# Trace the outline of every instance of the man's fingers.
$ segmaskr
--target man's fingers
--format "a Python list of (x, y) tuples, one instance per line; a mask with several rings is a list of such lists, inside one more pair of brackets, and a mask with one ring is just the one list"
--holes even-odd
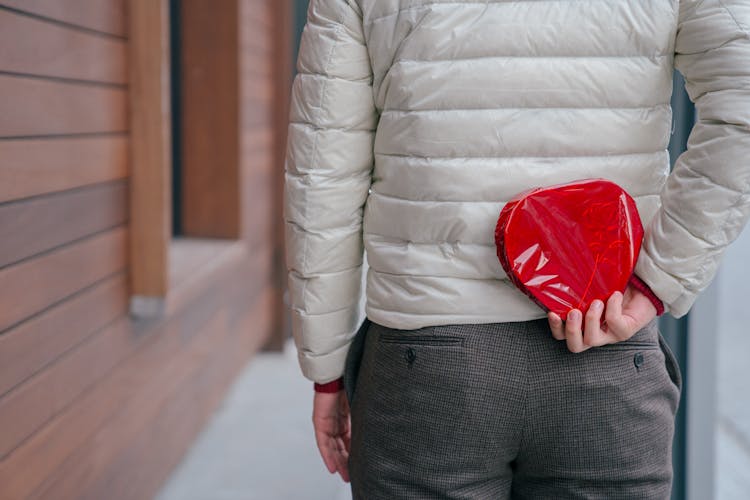
[(588, 348), (583, 344), (582, 323), (583, 319), (581, 311), (574, 309), (568, 313), (565, 324), (565, 338), (569, 351), (576, 353), (582, 352)]
[(339, 434), (342, 439), (344, 450), (348, 453), (350, 449), (351, 431), (351, 418), (349, 405), (347, 397), (342, 393), (340, 400), (340, 407), (338, 419), (339, 425)]
[(608, 332), (618, 340), (624, 340), (629, 338), (628, 326), (623, 314), (623, 294), (617, 290), (610, 297), (607, 302), (605, 317), (608, 327)]
[(348, 458), (349, 454), (344, 448), (344, 444), (342, 441), (340, 444), (341, 448), (337, 456), (338, 466), (338, 470), (342, 478), (345, 482), (349, 482), (348, 463)]
[(345, 434), (343, 434), (342, 438), (344, 446), (344, 450), (348, 453), (350, 452), (351, 440), (351, 430), (352, 429), (348, 428)]
[(590, 306), (585, 318), (585, 326), (583, 334), (583, 344), (587, 347), (594, 347), (604, 345), (607, 341), (604, 334), (601, 330), (601, 318), (604, 311), (604, 303), (600, 300), (594, 300)]
[(346, 448), (346, 444), (342, 438), (329, 435), (325, 435), (321, 436), (316, 433), (316, 437), (320, 453), (326, 467), (330, 473), (339, 473), (345, 482), (349, 482), (348, 465), (348, 458), (349, 454)]
[(561, 341), (565, 340), (565, 333), (562, 320), (557, 314), (553, 312), (548, 312), (548, 320), (552, 334), (553, 338), (557, 340)]
[(320, 453), (326, 467), (330, 473), (336, 473), (338, 466), (336, 458), (335, 444), (331, 442), (332, 440), (330, 436), (319, 432), (315, 432), (318, 448)]
[[(632, 336), (635, 330), (633, 317), (640, 317), (631, 313), (632, 306), (626, 311), (624, 294), (618, 291), (613, 293), (607, 300), (606, 309), (603, 302), (597, 299), (592, 302), (584, 317), (580, 310), (574, 309), (569, 312), (565, 322), (554, 312), (549, 312), (547, 316), (551, 332), (554, 338), (558, 340), (565, 340), (568, 348), (571, 352), (580, 353), (592, 347), (597, 347), (626, 340)], [(626, 317), (626, 312), (630, 315)]]
[(345, 482), (349, 482), (348, 467), (348, 453), (346, 449), (346, 445), (342, 437), (331, 437), (331, 441), (333, 449), (333, 457), (336, 464), (335, 469), (341, 476)]

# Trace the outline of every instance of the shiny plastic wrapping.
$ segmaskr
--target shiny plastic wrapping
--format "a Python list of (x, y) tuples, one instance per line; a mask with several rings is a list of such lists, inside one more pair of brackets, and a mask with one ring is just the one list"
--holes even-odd
[(498, 258), (504, 270), (516, 286), (546, 311), (553, 311), (565, 319), (569, 310), (578, 309), (585, 313), (594, 299), (606, 301), (617, 290), (624, 291), (631, 276), (639, 253), (643, 236), (643, 229), (635, 203), (631, 196), (615, 183), (601, 179), (586, 179), (571, 183), (535, 189), (520, 194), (504, 206), (500, 214), (495, 231)]

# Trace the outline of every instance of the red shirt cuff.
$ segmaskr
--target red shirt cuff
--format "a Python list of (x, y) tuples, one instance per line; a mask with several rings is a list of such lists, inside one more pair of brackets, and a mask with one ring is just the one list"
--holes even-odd
[(664, 304), (654, 293), (648, 285), (637, 276), (634, 273), (629, 280), (629, 284), (631, 285), (647, 297), (653, 304), (657, 311), (657, 317), (663, 314), (665, 310)]
[(330, 382), (324, 384), (314, 383), (314, 392), (330, 393), (334, 393), (344, 389), (343, 380), (343, 376), (339, 378)]

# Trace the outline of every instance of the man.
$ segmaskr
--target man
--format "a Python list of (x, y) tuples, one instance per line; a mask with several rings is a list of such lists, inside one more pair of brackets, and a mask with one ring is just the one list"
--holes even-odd
[[(664, 311), (682, 317), (714, 276), (723, 252), (747, 223), (750, 182), (750, 4), (741, 0), (666, 0), (449, 2), (444, 0), (312, 0), (303, 34), (292, 95), (286, 168), (285, 211), (293, 331), (303, 374), (315, 384), (313, 418), (318, 446), (328, 469), (351, 481), (354, 498), (668, 498), (671, 484), (671, 442), (680, 386), (679, 369), (656, 329), (655, 316)], [(526, 189), (593, 177), (616, 181), (635, 198), (647, 231), (630, 286), (586, 311), (571, 311), (566, 322), (545, 313), (509, 284), (495, 256), (493, 229), (502, 204)], [(682, 73), (699, 115), (688, 146), (669, 175), (670, 95), (674, 68)], [(352, 338), (362, 320), (359, 301), (364, 297), (368, 326), (359, 374), (343, 373)], [(358, 377), (351, 412), (343, 386), (343, 376)], [(367, 255), (366, 294), (361, 288), (364, 249)]]

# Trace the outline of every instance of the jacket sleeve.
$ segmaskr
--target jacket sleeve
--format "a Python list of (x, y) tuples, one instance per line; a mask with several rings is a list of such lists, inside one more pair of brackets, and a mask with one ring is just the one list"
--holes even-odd
[(372, 72), (363, 32), (361, 11), (354, 0), (312, 0), (309, 5), (297, 61), (297, 74), (293, 81), (286, 153), (283, 209), (293, 336), (302, 373), (306, 378), (321, 384), (337, 379), (343, 374), (347, 350), (361, 320), (363, 256), (362, 217), (371, 182), (374, 134), (378, 119), (372, 89)]
[(700, 292), (708, 286), (715, 275), (725, 248), (739, 235), (750, 214), (750, 73), (750, 4), (745, 0), (683, 0), (680, 4), (680, 16), (675, 45), (675, 66), (684, 76), (689, 97), (696, 104), (697, 120), (688, 139), (688, 149), (679, 156), (661, 194), (661, 207), (648, 226), (635, 272), (665, 304), (668, 311), (676, 318), (686, 314)]

